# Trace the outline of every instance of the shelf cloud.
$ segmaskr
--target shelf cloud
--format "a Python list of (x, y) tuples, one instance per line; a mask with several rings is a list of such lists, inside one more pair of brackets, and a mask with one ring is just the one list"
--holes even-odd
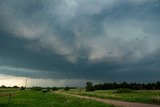
[(159, 0), (115, 0), (104, 0), (102, 1), (96, 0), (35, 0), (1, 0), (0, 3), (0, 73), (9, 75), (22, 76), (28, 75), (34, 78), (78, 79), (87, 79), (107, 81), (153, 81), (157, 80), (160, 75), (159, 69), (160, 63), (160, 41), (160, 29), (159, 31), (160, 23), (160, 4)]

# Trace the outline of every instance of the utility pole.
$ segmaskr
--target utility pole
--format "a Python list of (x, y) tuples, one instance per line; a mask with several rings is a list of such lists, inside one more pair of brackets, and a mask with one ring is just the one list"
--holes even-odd
[(27, 82), (28, 76), (26, 76), (25, 88), (27, 88)]

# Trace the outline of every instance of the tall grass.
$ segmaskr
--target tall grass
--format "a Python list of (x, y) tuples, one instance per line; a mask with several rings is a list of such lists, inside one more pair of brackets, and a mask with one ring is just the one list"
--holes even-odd
[[(160, 90), (140, 90), (134, 91), (132, 92), (131, 90), (127, 90), (121, 89), (123, 90), (118, 90), (118, 93), (117, 90), (100, 90), (92, 92), (87, 92), (84, 90), (72, 90), (68, 91), (68, 93), (82, 95), (86, 96), (90, 96), (94, 97), (107, 99), (120, 100), (132, 102), (139, 102), (144, 103), (159, 104), (160, 106)], [(123, 92), (126, 91), (128, 92)]]
[(27, 90), (29, 91), (20, 91), (16, 93), (16, 94), (11, 97), (11, 101), (8, 100), (8, 96), (6, 96), (0, 97), (0, 107), (114, 107), (111, 105), (102, 103), (90, 100), (77, 98), (75, 97), (68, 96), (56, 94), (50, 92), (48, 93), (43, 93), (40, 91), (33, 91)]

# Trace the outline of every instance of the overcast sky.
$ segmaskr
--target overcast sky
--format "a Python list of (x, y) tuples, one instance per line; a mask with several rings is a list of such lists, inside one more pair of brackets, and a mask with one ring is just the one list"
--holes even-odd
[(131, 81), (140, 82), (152, 82), (160, 80), (160, 0), (0, 0), (0, 74), (4, 76), (8, 75), (16, 77), (21, 77), (28, 76), (32, 79), (54, 80), (61, 81), (59, 80), (69, 81), (72, 83), (80, 84), (85, 81), (92, 80), (92, 81), (111, 82)]

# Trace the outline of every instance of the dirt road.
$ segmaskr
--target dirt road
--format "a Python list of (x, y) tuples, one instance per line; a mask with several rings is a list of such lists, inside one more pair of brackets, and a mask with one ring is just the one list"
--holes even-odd
[(124, 107), (160, 107), (160, 105), (149, 104), (139, 103), (130, 102), (122, 101), (111, 100), (98, 98), (93, 97), (83, 96), (73, 94), (59, 93), (57, 94), (63, 94), (73, 96), (80, 98), (83, 98), (95, 100), (99, 102), (102, 102), (110, 104), (117, 106)]

